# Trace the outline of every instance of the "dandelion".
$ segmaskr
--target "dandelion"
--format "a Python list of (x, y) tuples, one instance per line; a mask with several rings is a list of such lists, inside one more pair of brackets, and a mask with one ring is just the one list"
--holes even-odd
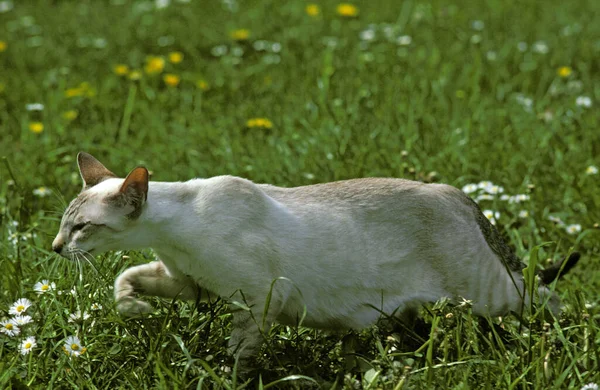
[(36, 293), (41, 294), (48, 292), (52, 290), (55, 290), (56, 286), (55, 283), (51, 283), (47, 280), (42, 280), (41, 282), (37, 282), (34, 286), (34, 291), (35, 289)]
[(0, 332), (4, 333), (11, 337), (18, 335), (20, 332), (20, 330), (16, 323), (15, 323), (13, 319), (10, 319), (6, 320), (0, 321)]
[(32, 132), (36, 134), (40, 134), (44, 129), (44, 124), (41, 122), (30, 122), (28, 126), (29, 130)]
[(164, 70), (165, 62), (164, 58), (156, 56), (151, 56), (147, 58), (145, 68), (144, 68), (146, 73), (149, 74), (156, 74), (160, 73)]
[(142, 76), (142, 72), (139, 70), (133, 70), (129, 72), (128, 77), (130, 80), (135, 81), (140, 80)]
[(586, 108), (590, 108), (592, 105), (592, 99), (586, 96), (580, 96), (576, 98), (576, 105), (582, 107)]
[(500, 215), (501, 214), (497, 211), (489, 210), (484, 210), (483, 213), (486, 218), (494, 225), (495, 225), (497, 219), (499, 219)]
[(20, 298), (22, 299), (19, 299), (11, 306), (9, 310), (9, 314), (14, 315), (21, 315), (33, 304), (29, 300), (25, 298)]
[(49, 189), (43, 186), (41, 187), (39, 187), (33, 190), (33, 194), (36, 196), (40, 197), (44, 197), (48, 196), (51, 192)]
[(470, 194), (476, 192), (478, 189), (478, 185), (474, 184), (470, 183), (472, 184), (468, 184), (462, 187), (462, 191), (467, 194)]
[(359, 12), (359, 10), (355, 5), (347, 3), (340, 3), (336, 8), (336, 10), (337, 14), (343, 17), (347, 17), (349, 18), (358, 16)]
[(116, 75), (120, 76), (124, 76), (128, 75), (129, 71), (129, 67), (127, 65), (123, 64), (118, 64), (113, 67), (113, 71)]
[(90, 315), (87, 311), (81, 312), (81, 309), (76, 309), (78, 310), (74, 313), (69, 314), (69, 318), (68, 322), (75, 322), (84, 321), (88, 319), (89, 319)]
[(571, 67), (567, 66), (563, 66), (558, 68), (557, 73), (560, 77), (565, 78), (569, 77), (572, 73), (573, 72)]
[(170, 62), (174, 64), (178, 64), (182, 62), (184, 57), (183, 53), (178, 51), (176, 51), (168, 54), (169, 63)]
[(95, 96), (96, 92), (87, 82), (82, 82), (79, 86), (65, 90), (65, 97), (70, 98), (82, 96), (88, 97), (92, 97)]
[(320, 13), (320, 8), (318, 5), (314, 4), (309, 4), (305, 7), (305, 11), (309, 16), (314, 17), (318, 16)]
[(209, 89), (209, 87), (208, 83), (204, 80), (201, 79), (196, 82), (196, 85), (200, 90), (205, 91)]
[(65, 346), (64, 344), (63, 349), (67, 355), (77, 357), (86, 352), (86, 348), (81, 345), (80, 339), (76, 336), (69, 336), (65, 341)]
[(22, 326), (24, 326), (32, 322), (33, 320), (31, 316), (27, 315), (19, 315), (21, 316), (16, 316), (12, 319), (15, 324), (21, 327)]
[(585, 173), (588, 175), (593, 175), (598, 174), (599, 170), (598, 171), (598, 167), (591, 165), (587, 167)]
[(522, 210), (518, 213), (518, 217), (521, 218), (528, 218), (529, 216), (529, 212), (526, 210)]
[(166, 85), (170, 87), (175, 87), (179, 85), (180, 81), (180, 77), (174, 74), (166, 74), (163, 76), (163, 80)]
[(93, 303), (90, 308), (93, 311), (98, 311), (102, 309), (102, 305), (98, 303)]
[(28, 354), (37, 345), (36, 340), (34, 336), (30, 336), (21, 342), (20, 349), (21, 354), (24, 355)]
[(249, 128), (262, 128), (271, 129), (273, 126), (272, 122), (269, 119), (265, 118), (252, 118), (248, 120), (247, 119), (246, 126)]
[(599, 386), (595, 383), (591, 382), (583, 386), (580, 390), (599, 390)]
[(61, 115), (62, 118), (68, 121), (71, 121), (77, 118), (78, 114), (77, 110), (70, 110), (63, 112)]
[(5, 41), (1, 41), (0, 39), (0, 52), (4, 52), (7, 48), (8, 45), (7, 44)]
[(566, 226), (565, 229), (569, 235), (570, 234), (573, 235), (578, 233), (581, 232), (582, 228), (580, 224), (573, 224)]
[(250, 31), (247, 29), (238, 29), (231, 31), (229, 35), (233, 40), (238, 41), (244, 41), (249, 39), (250, 35)]
[(44, 107), (44, 105), (40, 103), (31, 103), (26, 105), (26, 110), (29, 111), (43, 111)]

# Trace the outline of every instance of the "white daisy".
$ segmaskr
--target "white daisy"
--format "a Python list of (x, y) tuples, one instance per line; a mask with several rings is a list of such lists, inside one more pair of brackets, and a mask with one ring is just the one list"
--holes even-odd
[(580, 224), (572, 224), (565, 227), (567, 233), (572, 234), (576, 234), (580, 232), (581, 232), (582, 228)]
[(543, 41), (538, 41), (534, 43), (532, 47), (533, 51), (540, 54), (546, 54), (549, 52), (549, 48), (547, 44)]
[(484, 200), (494, 200), (494, 197), (492, 195), (486, 194), (481, 194), (483, 195), (479, 195), (475, 200), (478, 202)]
[(470, 183), (462, 187), (462, 191), (467, 194), (469, 194), (477, 191), (478, 190), (478, 186), (479, 185)]
[(590, 108), (592, 105), (592, 99), (586, 96), (580, 96), (576, 98), (576, 105), (581, 107)]
[(478, 188), (483, 189), (487, 188), (494, 185), (491, 181), (482, 181), (477, 184)]
[(529, 217), (529, 212), (526, 210), (521, 210), (518, 215), (520, 219), (521, 218), (525, 218)]
[(19, 326), (23, 326), (28, 324), (32, 322), (33, 321), (31, 316), (27, 315), (21, 315), (13, 317), (13, 322)]
[(591, 165), (587, 167), (585, 173), (588, 175), (593, 175), (598, 174), (599, 170), (597, 169), (599, 168), (593, 165)]
[(411, 36), (407, 35), (403, 35), (398, 37), (397, 37), (396, 41), (398, 45), (403, 46), (407, 46), (411, 44), (412, 43), (412, 39)]
[(69, 314), (69, 318), (68, 322), (75, 322), (87, 320), (90, 316), (88, 312), (86, 311), (82, 312), (80, 311), (82, 310), (78, 309), (75, 313)]
[(33, 304), (29, 300), (25, 298), (20, 298), (22, 299), (19, 299), (11, 306), (9, 310), (9, 314), (16, 315), (21, 315)]
[(554, 216), (550, 215), (552, 216), (548, 216), (548, 219), (553, 222), (559, 226), (563, 226), (566, 224), (558, 217)]
[(39, 294), (42, 294), (50, 291), (55, 290), (56, 286), (53, 282), (51, 283), (47, 280), (42, 280), (41, 282), (37, 282), (34, 286), (34, 290)]
[(504, 192), (504, 188), (500, 186), (494, 185), (490, 185), (492, 186), (485, 187), (484, 190), (490, 194), (497, 194), (502, 193)]
[(90, 308), (93, 311), (97, 311), (102, 309), (102, 305), (98, 303), (93, 303)]
[(16, 323), (15, 323), (13, 319), (6, 319), (2, 321), (0, 321), (0, 332), (4, 333), (11, 337), (19, 334), (20, 330)]
[(43, 197), (48, 196), (51, 192), (50, 190), (43, 186), (33, 190), (33, 194), (39, 197)]
[(63, 349), (67, 355), (72, 356), (79, 356), (84, 353), (85, 353), (86, 349), (86, 348), (82, 346), (80, 341), (78, 337), (76, 336), (69, 336), (65, 341), (65, 346), (64, 344)]
[(591, 382), (583, 386), (580, 390), (599, 390), (599, 386), (595, 383)]
[(40, 103), (33, 103), (29, 104), (26, 104), (26, 110), (29, 111), (43, 111), (44, 107), (44, 105)]
[(499, 219), (500, 215), (501, 214), (497, 211), (489, 210), (484, 210), (483, 213), (486, 218), (494, 225), (496, 224), (496, 220)]
[(25, 355), (29, 353), (37, 345), (36, 340), (34, 336), (30, 336), (21, 342), (20, 349), (22, 355)]

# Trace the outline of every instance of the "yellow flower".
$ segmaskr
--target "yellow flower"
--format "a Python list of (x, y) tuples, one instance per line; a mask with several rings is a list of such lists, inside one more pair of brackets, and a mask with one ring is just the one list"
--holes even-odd
[(318, 5), (314, 4), (308, 4), (305, 8), (305, 12), (310, 16), (315, 17), (319, 15), (320, 13), (320, 8)]
[(164, 58), (161, 57), (151, 56), (147, 58), (147, 59), (145, 67), (145, 72), (148, 74), (156, 74), (160, 73), (164, 70), (165, 62)]
[(572, 73), (572, 68), (568, 66), (563, 66), (559, 68), (558, 67), (557, 73), (560, 77), (565, 78), (569, 77)]
[(230, 32), (230, 37), (234, 40), (239, 41), (243, 41), (247, 40), (250, 36), (250, 31), (247, 29), (238, 29)]
[(172, 87), (176, 87), (180, 82), (180, 77), (174, 74), (166, 74), (163, 76), (163, 80), (167, 86)]
[(177, 51), (169, 53), (168, 58), (171, 63), (176, 64), (181, 63), (184, 57), (183, 53), (179, 52), (180, 51)]
[(70, 98), (78, 96), (80, 96), (85, 92), (78, 88), (70, 88), (65, 91), (65, 97)]
[(359, 10), (355, 5), (347, 3), (341, 3), (336, 7), (336, 11), (340, 16), (347, 17), (354, 17), (358, 16), (359, 12)]
[(36, 134), (43, 132), (44, 128), (44, 127), (43, 123), (39, 122), (30, 122), (28, 126), (30, 131)]
[(78, 114), (79, 113), (75, 110), (70, 110), (63, 112), (61, 116), (63, 117), (62, 118), (68, 121), (71, 121), (77, 118)]
[(4, 52), (7, 48), (8, 45), (7, 44), (5, 41), (1, 41), (0, 39), (0, 52)]
[(142, 75), (141, 71), (139, 70), (131, 70), (128, 75), (128, 78), (131, 80), (135, 81), (141, 79)]
[(65, 95), (68, 99), (69, 98), (80, 96), (92, 97), (95, 96), (96, 92), (87, 82), (83, 82), (77, 87), (68, 89), (65, 91)]
[(209, 87), (208, 83), (204, 80), (199, 80), (196, 82), (196, 86), (203, 91), (205, 91), (209, 89)]
[(249, 128), (262, 128), (271, 129), (273, 126), (272, 122), (269, 119), (265, 118), (252, 118), (247, 120), (246, 125)]
[(129, 72), (129, 68), (127, 65), (123, 64), (118, 64), (113, 67), (113, 69), (114, 73), (120, 76), (124, 76), (128, 74)]

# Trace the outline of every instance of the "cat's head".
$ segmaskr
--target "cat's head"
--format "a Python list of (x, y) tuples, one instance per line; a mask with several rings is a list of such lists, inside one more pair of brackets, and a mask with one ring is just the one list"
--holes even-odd
[(124, 180), (119, 178), (96, 159), (88, 153), (80, 152), (77, 157), (79, 171), (84, 183), (82, 191), (69, 205), (63, 215), (59, 232), (53, 242), (52, 248), (55, 252), (68, 259), (76, 259), (87, 253), (92, 254), (102, 253), (108, 250), (125, 249), (136, 221), (143, 211), (147, 196), (148, 186), (148, 171), (143, 167), (134, 168)]

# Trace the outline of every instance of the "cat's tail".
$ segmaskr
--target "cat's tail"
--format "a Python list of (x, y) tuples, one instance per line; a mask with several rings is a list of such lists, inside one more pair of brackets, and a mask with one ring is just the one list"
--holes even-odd
[(570, 256), (555, 264), (539, 272), (540, 279), (543, 284), (547, 285), (551, 283), (558, 278), (563, 276), (566, 274), (576, 265), (580, 258), (580, 253), (576, 252), (572, 252)]

